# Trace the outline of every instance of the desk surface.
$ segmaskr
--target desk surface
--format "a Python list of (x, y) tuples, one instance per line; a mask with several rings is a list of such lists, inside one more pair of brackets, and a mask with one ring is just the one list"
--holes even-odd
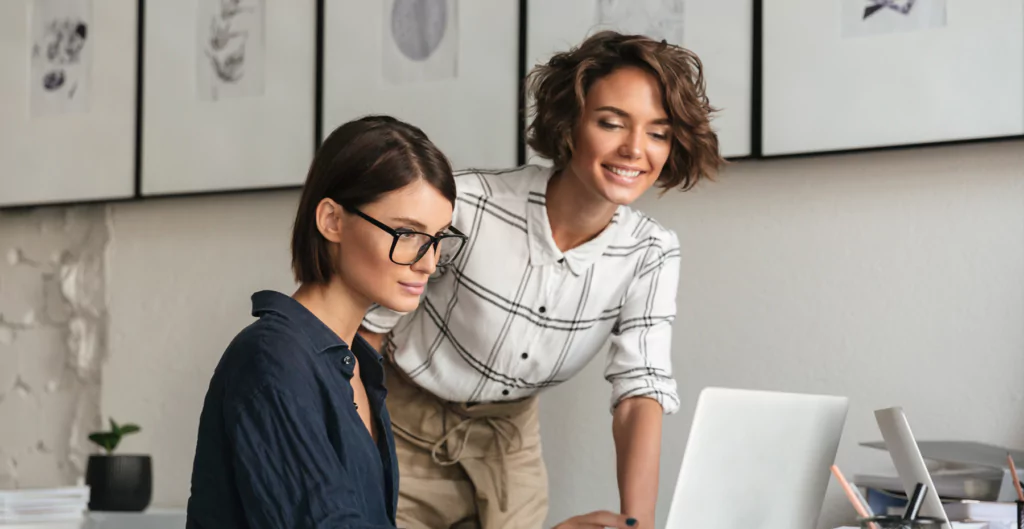
[(141, 513), (111, 512), (87, 512), (84, 520), (80, 522), (63, 522), (8, 525), (0, 525), (0, 529), (182, 529), (186, 522), (186, 512), (182, 509), (151, 509)]

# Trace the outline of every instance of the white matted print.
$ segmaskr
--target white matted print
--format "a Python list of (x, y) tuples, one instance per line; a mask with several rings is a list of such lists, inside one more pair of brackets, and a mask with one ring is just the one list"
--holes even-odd
[[(145, 0), (145, 12), (140, 191), (144, 196), (296, 186), (302, 184), (315, 148), (315, 105), (317, 0)], [(214, 58), (222, 64), (214, 66), (206, 53), (211, 33), (211, 20), (201, 13), (215, 16), (217, 27), (224, 29), (225, 39), (213, 45), (223, 54)], [(205, 88), (217, 88), (217, 92), (201, 90), (199, 75), (203, 72), (212, 76)], [(223, 68), (228, 79), (222, 79), (211, 68)], [(248, 31), (245, 40), (233, 34)]]
[(597, 27), (607, 27), (624, 33), (641, 34), (656, 40), (664, 40), (671, 44), (682, 45), (684, 41), (684, 0), (597, 0)]
[(842, 3), (841, 18), (841, 29), (843, 37), (856, 37), (897, 33), (944, 27), (946, 23), (946, 0), (838, 0)]
[(387, 0), (382, 3), (384, 11), (383, 16), (382, 71), (384, 79), (393, 84), (403, 84), (456, 78), (458, 71), (458, 57), (459, 41), (457, 0)]
[[(1019, 135), (1024, 133), (1024, 4), (1019, 0), (972, 0), (968, 3), (948, 3), (949, 14), (942, 28), (896, 32), (870, 37), (844, 38), (839, 27), (845, 4), (840, 1), (804, 0), (777, 0), (763, 3), (762, 153), (767, 156), (908, 145)], [(917, 0), (909, 13), (929, 4)], [(882, 15), (883, 6), (868, 17)]]
[(265, 55), (264, 29), (265, 25), (265, 0), (200, 0), (197, 9), (197, 90), (200, 100), (211, 101), (225, 98), (258, 96), (264, 93)]
[[(497, 0), (433, 0), (333, 1), (324, 2), (323, 81), (323, 139), (344, 122), (370, 114), (387, 114), (421, 128), (457, 168), (502, 168), (517, 164), (518, 103), (520, 82), (518, 68), (519, 46), (519, 1)], [(439, 61), (436, 69), (430, 61)]]
[[(59, 0), (44, 2), (37, 0), (0, 0), (0, 89), (0, 207), (80, 202), (130, 197), (134, 194), (136, 119), (138, 0)], [(63, 84), (54, 82), (53, 90), (37, 91), (49, 75), (51, 82), (61, 78), (56, 72), (63, 72)], [(70, 89), (76, 81), (79, 85), (72, 94)], [(89, 81), (83, 85), (83, 74)]]
[(93, 28), (91, 0), (34, 0), (32, 4), (30, 42), (31, 51), (29, 87), (31, 115), (37, 117), (89, 111), (91, 85), (92, 44), (90, 39)]

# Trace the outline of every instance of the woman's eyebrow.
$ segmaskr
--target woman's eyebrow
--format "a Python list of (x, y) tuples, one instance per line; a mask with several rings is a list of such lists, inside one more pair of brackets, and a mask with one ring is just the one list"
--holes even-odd
[[(394, 222), (406, 224), (420, 231), (427, 232), (427, 227), (423, 223), (415, 219), (408, 217), (400, 216), (402, 217), (395, 217), (391, 218)], [(450, 222), (444, 226), (437, 231), (437, 233), (443, 232), (452, 226), (452, 222)]]
[(406, 224), (418, 230), (425, 231), (427, 227), (423, 223), (415, 219), (408, 217), (401, 216), (399, 217), (391, 217), (391, 220), (400, 223)]
[[(603, 106), (594, 110), (598, 111), (606, 111), (611, 112), (615, 114), (624, 118), (631, 118), (631, 115), (627, 112), (619, 108), (612, 106)], [(670, 121), (667, 117), (655, 120), (651, 123), (654, 125), (663, 125), (667, 126), (670, 125)]]

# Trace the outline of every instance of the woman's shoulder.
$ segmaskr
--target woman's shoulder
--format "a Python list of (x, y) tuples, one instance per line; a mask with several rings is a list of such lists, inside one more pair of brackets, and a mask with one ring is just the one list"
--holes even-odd
[(468, 169), (456, 172), (456, 183), (458, 196), (470, 196), (481, 198), (527, 197), (530, 191), (536, 189), (538, 180), (546, 181), (550, 176), (551, 168), (536, 165), (524, 165), (505, 169)]
[(316, 370), (309, 361), (311, 349), (310, 343), (299, 330), (291, 328), (284, 322), (266, 318), (260, 318), (244, 328), (233, 338), (225, 350), (215, 376), (219, 375), (224, 378), (226, 392), (237, 397), (244, 397), (265, 388), (285, 389), (306, 386)]
[(664, 249), (678, 248), (679, 242), (677, 233), (673, 230), (664, 226), (655, 219), (647, 214), (628, 206), (620, 206), (616, 214), (616, 221), (619, 226), (618, 235), (619, 243), (640, 243), (644, 242), (656, 245)]

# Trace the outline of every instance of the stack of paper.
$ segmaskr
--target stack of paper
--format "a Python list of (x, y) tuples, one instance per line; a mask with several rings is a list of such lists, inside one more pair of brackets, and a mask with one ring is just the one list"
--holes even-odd
[[(1016, 503), (1002, 502), (1003, 503), (991, 502), (962, 501), (945, 503), (944, 508), (948, 518), (952, 521), (975, 522), (984, 522), (988, 524), (987, 529), (1017, 529), (1016, 522)], [(888, 514), (902, 514), (903, 509), (889, 509)]]
[[(993, 527), (984, 522), (949, 522), (953, 529), (994, 529)], [(859, 527), (851, 526), (845, 526), (841, 527), (837, 527), (836, 529), (860, 529)]]
[(49, 489), (29, 489), (0, 491), (0, 528), (9, 529), (15, 525), (52, 523), (56, 527), (80, 527), (84, 522), (89, 500), (89, 487), (66, 487)]

